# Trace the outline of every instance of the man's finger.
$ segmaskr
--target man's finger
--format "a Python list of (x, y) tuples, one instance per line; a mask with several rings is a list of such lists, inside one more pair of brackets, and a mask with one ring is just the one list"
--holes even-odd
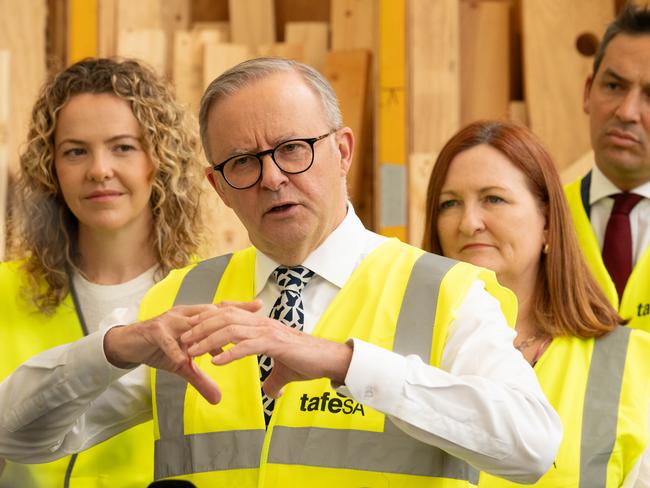
[(289, 371), (280, 364), (276, 364), (268, 377), (267, 377), (262, 386), (264, 391), (268, 397), (276, 399), (282, 395), (284, 387), (288, 382), (293, 381), (282, 371)]
[(232, 306), (254, 313), (261, 309), (263, 303), (261, 299), (257, 299), (248, 302), (230, 301), (223, 301), (217, 304), (217, 307), (221, 308), (229, 306)]
[(220, 402), (221, 398), (221, 393), (217, 384), (190, 359), (188, 363), (179, 373), (185, 379), (211, 404), (216, 404)]

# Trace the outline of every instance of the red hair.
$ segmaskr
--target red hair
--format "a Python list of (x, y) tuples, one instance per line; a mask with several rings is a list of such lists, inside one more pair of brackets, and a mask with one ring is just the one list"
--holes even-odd
[(429, 182), (426, 205), (427, 214), (422, 248), (441, 255), (441, 249), (437, 228), (440, 193), (450, 167), (457, 155), (466, 150), (483, 144), (488, 145), (504, 154), (525, 176), (529, 189), (546, 215), (549, 251), (547, 255), (540, 252), (540, 267), (534, 294), (533, 317), (538, 328), (551, 336), (568, 335), (583, 337), (598, 337), (614, 329), (622, 321), (590, 273), (580, 250), (567, 203), (559, 177), (551, 158), (539, 139), (526, 127), (503, 121), (480, 121), (468, 125), (450, 139), (439, 154)]

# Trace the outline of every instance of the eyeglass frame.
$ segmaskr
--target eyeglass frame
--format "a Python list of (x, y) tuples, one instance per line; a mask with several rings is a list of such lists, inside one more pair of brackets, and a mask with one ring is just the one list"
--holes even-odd
[[(273, 162), (279, 170), (286, 174), (300, 174), (305, 172), (310, 169), (313, 164), (315, 155), (314, 144), (337, 132), (340, 129), (332, 129), (331, 131), (318, 137), (308, 138), (298, 138), (285, 140), (277, 144), (274, 148), (261, 151), (257, 153), (243, 153), (232, 156), (220, 163), (212, 166), (213, 171), (219, 172), (226, 183), (231, 187), (237, 190), (244, 190), (253, 187), (261, 180), (263, 173), (263, 156), (270, 154)], [(255, 182), (245, 187), (236, 187), (225, 178), (224, 168), (227, 163), (233, 159), (242, 157), (243, 156), (252, 156), (258, 160), (260, 168), (259, 175)], [(286, 171), (279, 165), (275, 158), (275, 151), (284, 145), (291, 142), (303, 142), (309, 144), (311, 151), (311, 160), (305, 169), (295, 172)]]

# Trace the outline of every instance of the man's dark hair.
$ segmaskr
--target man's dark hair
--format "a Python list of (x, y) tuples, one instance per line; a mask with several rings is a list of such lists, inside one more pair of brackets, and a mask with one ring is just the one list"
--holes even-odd
[(595, 77), (604, 56), (605, 51), (608, 45), (618, 34), (639, 35), (646, 34), (650, 35), (650, 10), (647, 5), (639, 6), (630, 1), (625, 6), (620, 12), (614, 21), (609, 24), (606, 30), (595, 56), (593, 66), (593, 76)]

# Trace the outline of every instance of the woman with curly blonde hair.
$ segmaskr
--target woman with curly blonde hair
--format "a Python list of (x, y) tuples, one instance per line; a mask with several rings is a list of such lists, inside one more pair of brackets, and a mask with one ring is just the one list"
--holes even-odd
[[(107, 314), (124, 321), (136, 321), (139, 301), (150, 287), (172, 268), (186, 266), (199, 247), (201, 223), (199, 200), (202, 175), (198, 155), (198, 139), (168, 86), (147, 68), (134, 60), (88, 59), (70, 66), (44, 85), (33, 109), (27, 142), (21, 157), (21, 171), (16, 191), (17, 209), (14, 224), (17, 237), (12, 253), (15, 260), (0, 264), (0, 307), (6, 319), (0, 333), (4, 350), (0, 358), (0, 380), (37, 353), (54, 348), (38, 358), (39, 380), (43, 378), (42, 368), (48, 369), (48, 381), (57, 382), (57, 364), (75, 359), (66, 355), (66, 344), (103, 328), (101, 322)], [(77, 455), (85, 447), (64, 441), (62, 449), (72, 456), (37, 466), (8, 463), (0, 480), (0, 486), (82, 486), (143, 487), (153, 476), (152, 427), (148, 422), (116, 436), (110, 429), (96, 433), (95, 439), (111, 439)], [(141, 367), (130, 371), (110, 371), (103, 377), (88, 376), (88, 382), (107, 381), (109, 375), (132, 375), (134, 383), (147, 385), (148, 375)], [(142, 422), (144, 413), (133, 413), (127, 422), (134, 426)], [(103, 341), (102, 333), (90, 335), (87, 340)], [(107, 412), (112, 407), (109, 399), (101, 399)], [(48, 403), (57, 399), (34, 399)]]

